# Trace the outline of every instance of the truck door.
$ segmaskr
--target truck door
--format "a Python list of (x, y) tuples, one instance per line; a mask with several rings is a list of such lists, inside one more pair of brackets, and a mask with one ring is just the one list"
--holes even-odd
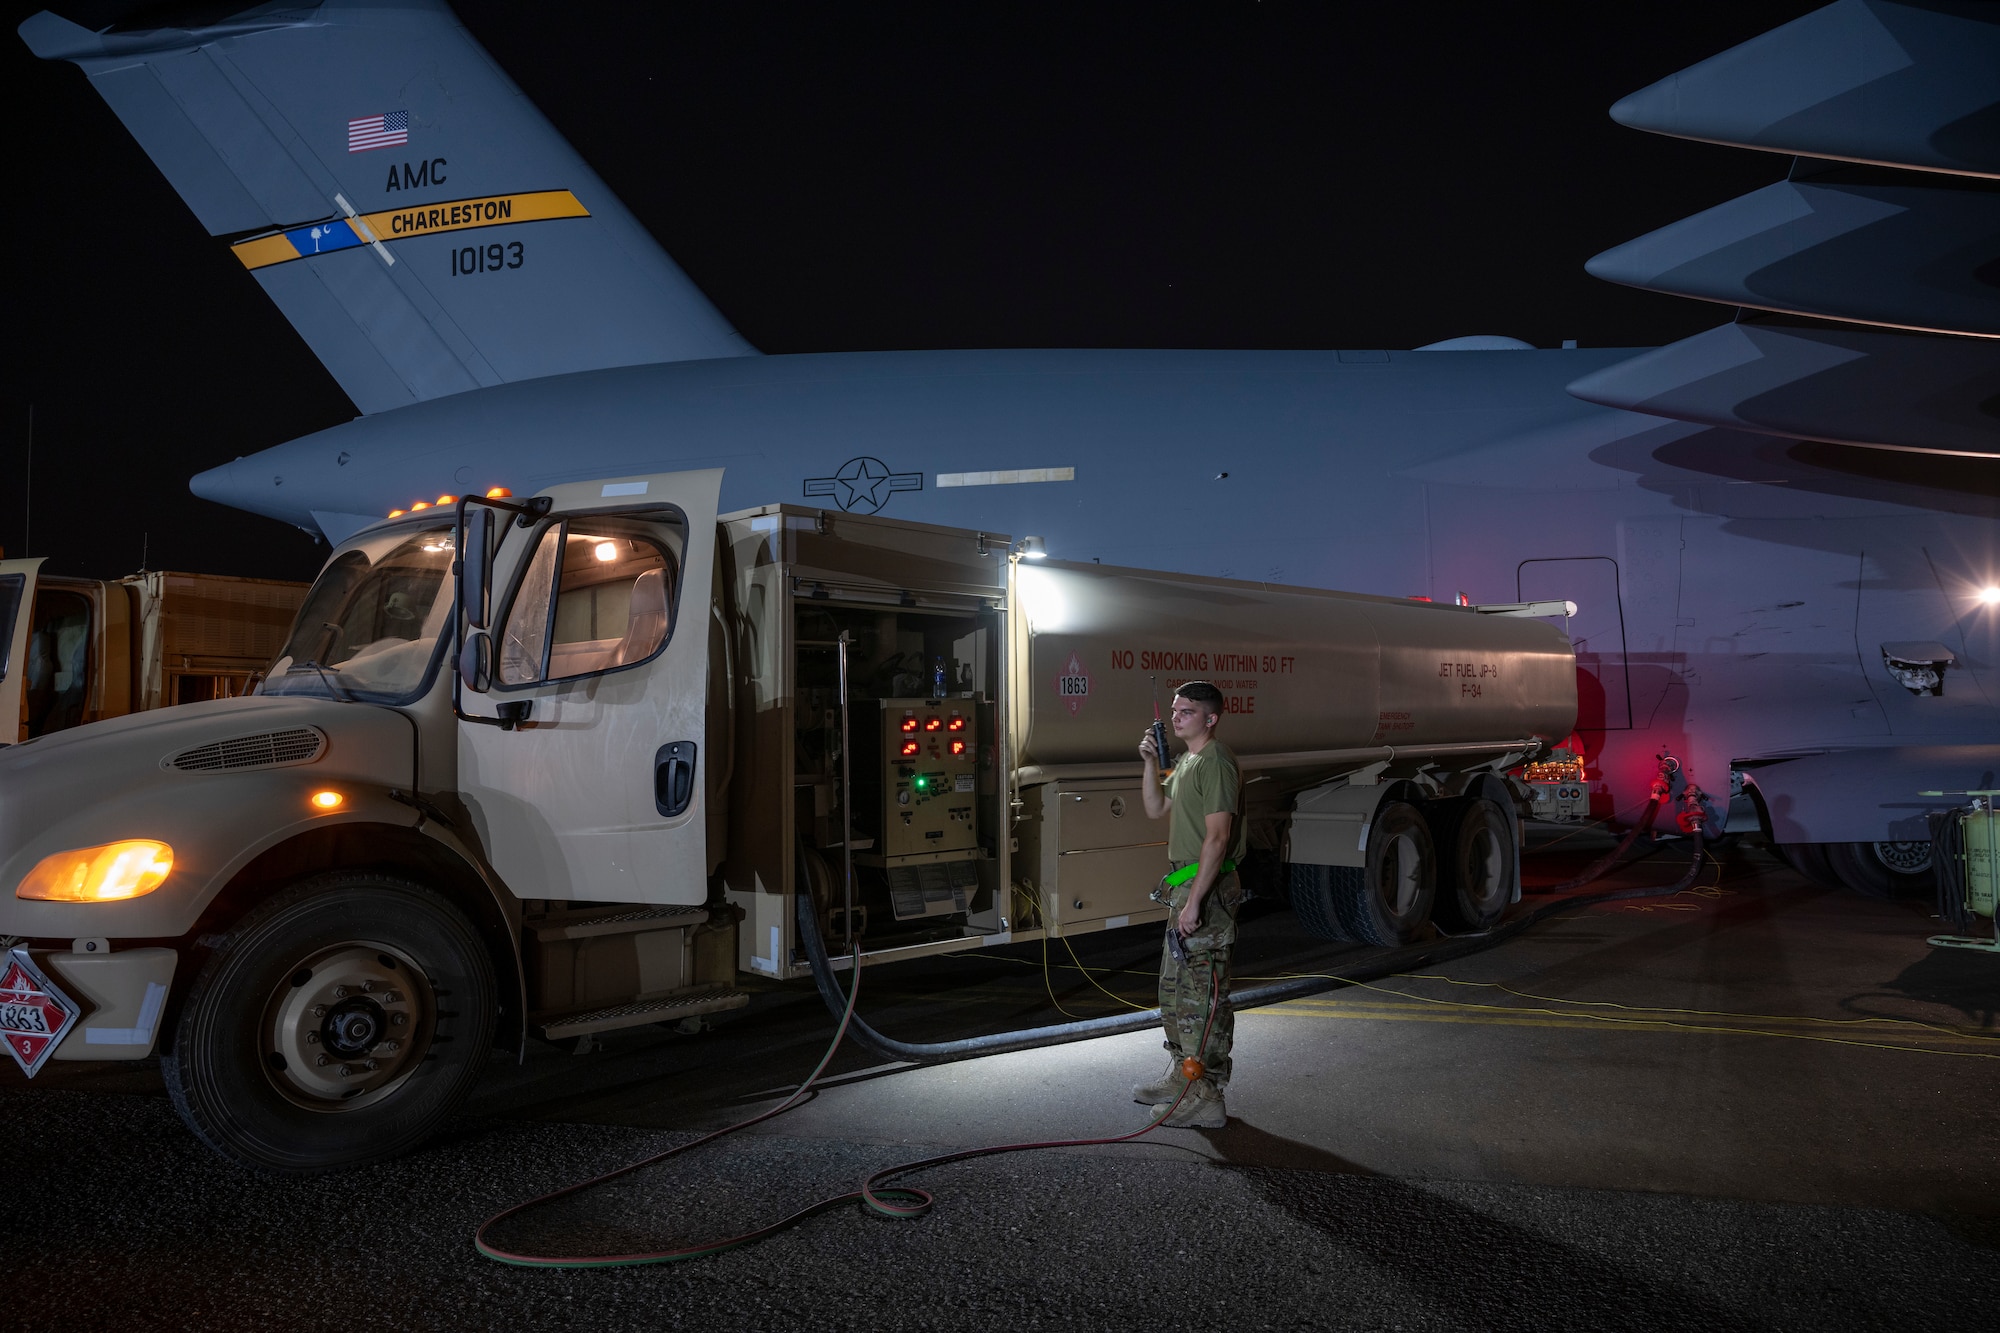
[(707, 897), (703, 766), (711, 759), (703, 731), (707, 699), (710, 609), (720, 469), (551, 487), (552, 511), (526, 530), (508, 520), (495, 572), (490, 692), (464, 696), (465, 713), (490, 716), (526, 703), (529, 716), (514, 729), (460, 722), (460, 788), (493, 864), (519, 897), (693, 905)]
[(25, 676), (30, 614), (38, 571), (43, 558), (0, 561), (0, 745), (15, 743), (25, 737), (22, 733), (23, 720), (22, 689)]

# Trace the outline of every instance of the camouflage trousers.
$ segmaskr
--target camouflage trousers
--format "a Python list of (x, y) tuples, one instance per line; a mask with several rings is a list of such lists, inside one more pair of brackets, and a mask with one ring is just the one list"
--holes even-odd
[[(1234, 872), (1220, 877), (1203, 900), (1200, 929), (1185, 938), (1187, 962), (1176, 959), (1170, 946), (1163, 940), (1158, 999), (1165, 1032), (1164, 1047), (1178, 1059), (1199, 1058), (1217, 1089), (1225, 1087), (1230, 1077), (1235, 1013), (1223, 1003), (1229, 994), (1236, 908), (1241, 896), (1240, 882)], [(1187, 895), (1187, 885), (1174, 890), (1171, 901), (1176, 916)]]

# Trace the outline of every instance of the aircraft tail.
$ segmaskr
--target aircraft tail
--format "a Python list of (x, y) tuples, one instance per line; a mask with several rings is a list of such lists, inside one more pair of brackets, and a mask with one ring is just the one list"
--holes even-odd
[(326, 0), (318, 5), (259, 6), (207, 26), (92, 32), (44, 11), (22, 23), (20, 34), (37, 56), (76, 63), (213, 236), (223, 237), (364, 414), (490, 385), (603, 367), (756, 354), (439, 0)]

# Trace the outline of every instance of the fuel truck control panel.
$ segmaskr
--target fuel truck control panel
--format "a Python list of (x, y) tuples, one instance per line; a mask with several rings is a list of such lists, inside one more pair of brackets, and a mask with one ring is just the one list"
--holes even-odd
[(855, 740), (857, 787), (863, 789), (872, 777), (879, 793), (879, 811), (871, 812), (857, 799), (862, 828), (875, 833), (875, 850), (856, 859), (885, 870), (895, 914), (899, 919), (966, 911), (966, 899), (979, 883), (972, 863), (983, 855), (978, 836), (977, 768), (979, 739), (973, 700), (961, 698), (891, 698), (872, 701), (856, 715), (864, 721)]

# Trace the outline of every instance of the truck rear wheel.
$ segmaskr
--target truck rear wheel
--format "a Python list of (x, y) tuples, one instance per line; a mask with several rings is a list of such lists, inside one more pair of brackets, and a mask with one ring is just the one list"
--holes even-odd
[(1301, 925), (1313, 936), (1384, 946), (1408, 944), (1418, 938), (1429, 921), (1436, 891), (1436, 855), (1433, 841), (1422, 814), (1411, 803), (1391, 802), (1379, 808), (1370, 827), (1364, 867), (1292, 865), (1290, 879), (1292, 906)]
[(1361, 868), (1294, 863), (1287, 866), (1287, 895), (1296, 919), (1307, 933), (1319, 939), (1353, 942), (1356, 938), (1347, 932), (1335, 903), (1338, 898), (1357, 891), (1362, 875)]
[(420, 1144), (456, 1110), (474, 1083), (491, 1044), (497, 999), (490, 961), (471, 923), (438, 895), (414, 883), (370, 873), (335, 873), (302, 882), (262, 905), (231, 930), (192, 985), (161, 1068), (174, 1106), (192, 1132), (219, 1153), (249, 1167), (298, 1175), (346, 1167), (396, 1156)]
[(1432, 804), (1432, 829), (1439, 855), (1435, 905), (1437, 917), (1446, 928), (1456, 931), (1485, 931), (1500, 922), (1511, 900), (1518, 873), (1518, 851), (1511, 823), (1500, 806), (1484, 798), (1474, 797)]

